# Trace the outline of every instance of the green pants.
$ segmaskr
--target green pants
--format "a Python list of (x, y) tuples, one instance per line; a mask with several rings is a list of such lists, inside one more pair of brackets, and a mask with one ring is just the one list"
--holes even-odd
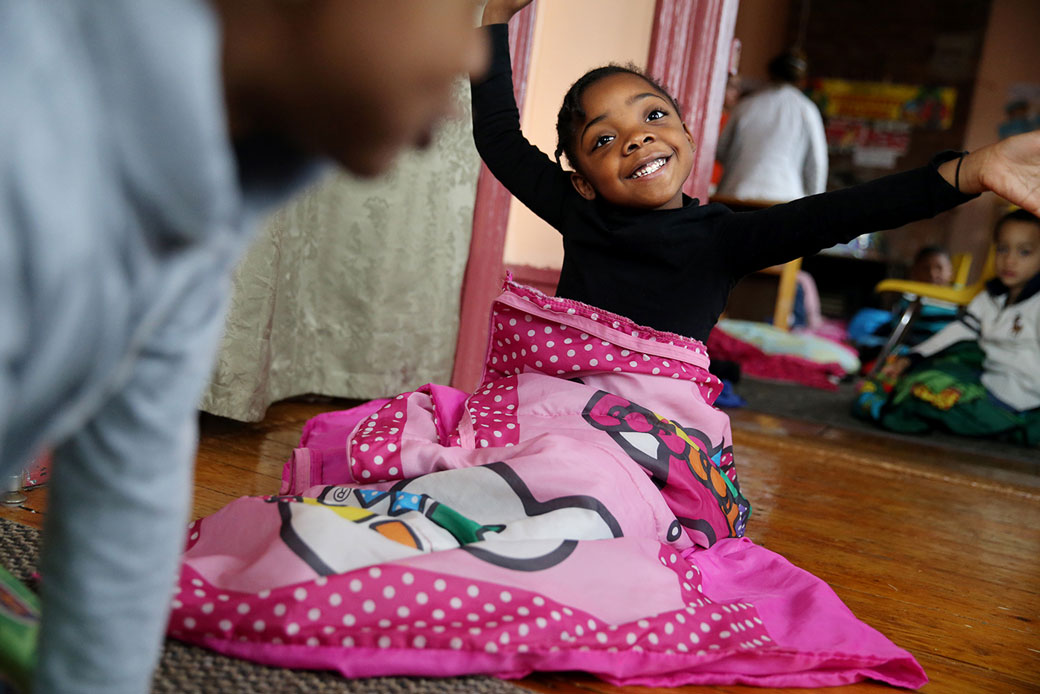
[(988, 437), (1029, 446), (1040, 445), (1040, 409), (1021, 412), (1010, 409), (991, 395), (980, 382), (984, 354), (975, 342), (960, 342), (924, 361), (893, 385), (874, 378), (863, 383), (852, 409), (854, 416), (875, 422), (883, 428), (902, 433), (921, 433), (934, 429), (944, 430), (964, 436)]

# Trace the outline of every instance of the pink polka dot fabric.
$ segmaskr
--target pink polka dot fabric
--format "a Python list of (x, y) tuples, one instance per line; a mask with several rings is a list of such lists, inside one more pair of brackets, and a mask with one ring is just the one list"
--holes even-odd
[(742, 536), (749, 509), (737, 486), (728, 421), (711, 403), (720, 391), (700, 342), (635, 325), (624, 318), (511, 283), (495, 303), (484, 376), (473, 394), (434, 385), (310, 421), (284, 475), (283, 496), (242, 498), (189, 526), (182, 570), (172, 601), (170, 636), (265, 664), (339, 671), (347, 677), (488, 674), (514, 679), (536, 670), (584, 670), (614, 684), (656, 686), (750, 684), (778, 687), (830, 686), (871, 679), (914, 688), (928, 680), (912, 656), (854, 617), (825, 583)]
[(679, 575), (684, 606), (668, 612), (623, 623), (609, 623), (534, 592), (463, 577), (446, 575), (394, 565), (381, 565), (292, 585), (250, 593), (216, 589), (195, 571), (186, 567), (173, 600), (174, 615), (170, 623), (169, 635), (185, 640), (213, 645), (220, 642), (330, 650), (348, 659), (345, 649), (464, 651), (523, 654), (564, 648), (615, 653), (623, 650), (706, 655), (715, 652), (762, 647), (771, 640), (751, 603), (715, 604), (700, 591), (700, 571), (671, 550), (663, 549), (658, 560)]
[(592, 373), (612, 372), (650, 375), (690, 381), (698, 385), (706, 402), (712, 403), (721, 391), (721, 382), (707, 370), (708, 362), (706, 347), (697, 340), (636, 325), (628, 319), (572, 300), (548, 296), (530, 287), (508, 282), (507, 291), (493, 308), (491, 337), (482, 386), (505, 376), (534, 371), (562, 378), (580, 377)]
[(504, 376), (491, 382), (487, 382), (472, 396), (467, 401), (467, 410), (473, 421), (475, 445), (483, 448), (490, 447), (512, 447), (519, 441), (520, 432), (518, 422), (518, 379), (514, 376)]
[(381, 408), (360, 423), (350, 441), (349, 455), (352, 480), (362, 483), (400, 479), (404, 476), (400, 457), (401, 433), (404, 429), (407, 411), (407, 396), (399, 395), (390, 400)]

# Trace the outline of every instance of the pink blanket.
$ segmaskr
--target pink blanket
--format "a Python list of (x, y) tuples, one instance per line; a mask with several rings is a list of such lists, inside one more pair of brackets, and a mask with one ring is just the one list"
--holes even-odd
[(839, 363), (819, 363), (803, 357), (781, 354), (769, 354), (759, 347), (731, 335), (716, 327), (709, 334), (708, 345), (716, 359), (732, 361), (738, 363), (743, 374), (754, 377), (797, 383), (826, 390), (838, 390), (837, 381), (846, 373)]
[(585, 670), (613, 683), (659, 686), (739, 683), (786, 687), (839, 685), (868, 678), (916, 688), (928, 681), (912, 656), (854, 617), (825, 583), (742, 536), (750, 511), (734, 471), (728, 418), (710, 405), (720, 390), (702, 343), (634, 325), (624, 318), (510, 283), (494, 305), (483, 383), (471, 394), (435, 385), (312, 420), (286, 469), (281, 496), (239, 499), (192, 525), (168, 633), (177, 638), (258, 662), (290, 667), (338, 670), (347, 676), (488, 674), (515, 679), (536, 670)]

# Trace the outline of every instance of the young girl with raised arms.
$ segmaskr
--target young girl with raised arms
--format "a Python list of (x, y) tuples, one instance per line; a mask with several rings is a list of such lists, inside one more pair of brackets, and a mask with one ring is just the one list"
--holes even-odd
[[(736, 213), (718, 203), (704, 205), (684, 195), (681, 188), (692, 170), (695, 145), (674, 99), (653, 79), (631, 68), (611, 66), (594, 69), (576, 81), (565, 96), (557, 121), (558, 144), (555, 163), (522, 136), (513, 92), (506, 22), (532, 0), (489, 0), (482, 21), (492, 40), (492, 65), (484, 79), (473, 83), (474, 141), (484, 161), (508, 191), (562, 234), (565, 254), (556, 294), (617, 313), (644, 325), (705, 341), (725, 306), (730, 291), (741, 276), (812, 253), (868, 232), (893, 228), (943, 212), (989, 189), (1033, 211), (1040, 211), (1040, 132), (1017, 136), (966, 154), (948, 152), (936, 156), (930, 165), (838, 191), (819, 194), (759, 211)], [(563, 155), (572, 170), (562, 168)]]

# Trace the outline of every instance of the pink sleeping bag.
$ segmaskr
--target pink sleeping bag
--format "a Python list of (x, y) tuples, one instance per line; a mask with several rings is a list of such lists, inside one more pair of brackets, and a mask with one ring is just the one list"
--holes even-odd
[(617, 685), (744, 684), (778, 687), (830, 686), (871, 679), (916, 689), (928, 680), (912, 656), (854, 617), (825, 583), (742, 536), (750, 511), (734, 471), (729, 419), (711, 405), (721, 389), (702, 343), (638, 326), (621, 317), (509, 282), (494, 304), (483, 382), (473, 394), (435, 385), (311, 420), (285, 472), (281, 496), (238, 499), (217, 513), (192, 524), (169, 628), (171, 636), (227, 654), (284, 667), (339, 670), (345, 677), (484, 674), (516, 679), (534, 671), (584, 670)]

